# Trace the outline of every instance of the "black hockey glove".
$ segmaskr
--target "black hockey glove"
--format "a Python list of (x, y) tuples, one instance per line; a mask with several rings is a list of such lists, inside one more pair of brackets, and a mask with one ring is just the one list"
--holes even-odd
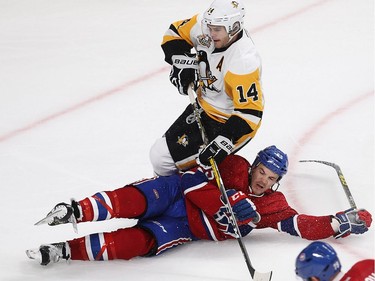
[(231, 140), (221, 135), (218, 135), (215, 139), (208, 144), (200, 153), (198, 157), (198, 163), (204, 165), (204, 166), (208, 166), (210, 165), (209, 160), (210, 158), (214, 158), (214, 160), (218, 163), (222, 162), (226, 156), (230, 154), (233, 148), (233, 144)]
[(183, 95), (187, 95), (188, 93), (187, 91), (190, 84), (192, 83), (196, 83), (198, 79), (197, 70), (198, 62), (197, 62), (195, 54), (185, 54), (183, 55), (172, 55), (172, 61), (173, 65), (170, 74), (170, 80), (173, 85), (178, 89), (179, 93)]

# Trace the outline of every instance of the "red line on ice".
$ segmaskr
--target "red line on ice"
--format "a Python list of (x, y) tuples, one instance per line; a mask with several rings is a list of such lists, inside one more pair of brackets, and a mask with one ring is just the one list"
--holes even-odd
[[(78, 103), (69, 107), (28, 124), (19, 128), (13, 130), (0, 136), (0, 143), (8, 140), (21, 134), (31, 130), (51, 121), (60, 117), (68, 114), (78, 110), (86, 106), (94, 103), (121, 92), (129, 87), (137, 84), (148, 79), (150, 79), (163, 72), (167, 70), (169, 66), (165, 66), (140, 77), (134, 79), (125, 83), (122, 85), (110, 90)], [(254, 28), (251, 33), (259, 32), (274, 26), (289, 19), (302, 14), (316, 7), (326, 3), (331, 0), (323, 0), (302, 8), (292, 13), (286, 15), (280, 18), (258, 27)]]
[[(354, 98), (346, 102), (333, 111), (328, 113), (320, 119), (303, 134), (294, 147), (294, 150), (290, 154), (290, 162), (292, 167), (298, 161), (301, 150), (321, 129), (333, 121), (341, 115), (348, 113), (348, 111), (353, 110), (355, 106), (359, 105), (363, 102), (374, 97), (374, 92), (373, 90)], [(335, 240), (329, 243), (338, 244), (343, 249), (360, 260), (368, 257), (364, 256), (354, 247), (350, 244), (343, 243), (339, 240)], [(299, 204), (298, 195), (288, 194), (289, 201), (293, 202), (293, 207), (302, 212), (305, 207)], [(295, 190), (293, 180), (289, 180), (285, 186), (289, 189)]]
[(20, 134), (33, 129), (53, 120), (78, 110), (86, 106), (100, 101), (104, 99), (119, 93), (125, 90), (130, 87), (145, 81), (146, 80), (154, 78), (157, 75), (167, 70), (169, 68), (166, 66), (148, 73), (143, 76), (136, 78), (125, 83), (124, 84), (97, 95), (66, 108), (31, 123), (0, 136), (0, 142), (2, 142), (12, 138)]

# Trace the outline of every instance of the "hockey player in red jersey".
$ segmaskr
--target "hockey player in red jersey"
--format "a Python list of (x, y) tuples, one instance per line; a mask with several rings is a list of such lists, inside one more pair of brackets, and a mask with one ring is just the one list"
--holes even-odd
[[(77, 221), (79, 223), (104, 220), (115, 218), (135, 218), (139, 220), (135, 226), (105, 233), (97, 233), (59, 243), (45, 244), (36, 249), (28, 250), (26, 255), (44, 265), (64, 259), (81, 260), (97, 260), (130, 259), (137, 256), (150, 256), (157, 255), (175, 246), (199, 239), (219, 241), (236, 237), (227, 208), (223, 204), (220, 191), (209, 170), (204, 171), (199, 167), (182, 174), (148, 179), (133, 183), (112, 191), (103, 191), (79, 201), (73, 201), (69, 204), (63, 203), (56, 205), (47, 217), (46, 221), (50, 226)], [(273, 189), (279, 185), (280, 179), (286, 174), (288, 165), (287, 155), (273, 145), (259, 152), (252, 165), (243, 157), (236, 155), (230, 155), (218, 166), (242, 236), (248, 235), (253, 229), (264, 228), (271, 228), (307, 239), (313, 240), (331, 237), (339, 238), (354, 234), (362, 234), (367, 231), (372, 221), (371, 213), (363, 209), (351, 209), (334, 214), (336, 215), (316, 216), (300, 214), (290, 206), (282, 193)]]
[(324, 242), (317, 241), (310, 244), (300, 252), (296, 259), (295, 268), (296, 275), (304, 281), (375, 281), (375, 259), (368, 259), (362, 260), (356, 263), (345, 274), (341, 270), (341, 264), (337, 254), (333, 247)]
[(203, 143), (200, 132), (196, 123), (191, 105), (187, 106), (184, 112), (178, 117), (161, 138), (157, 139), (150, 149), (150, 158), (155, 174), (165, 176), (174, 174), (179, 170), (185, 171), (195, 166), (197, 156), (201, 163), (208, 165), (208, 159), (213, 156), (218, 164), (229, 154), (237, 151), (251, 140), (256, 134), (261, 124), (264, 106), (264, 100), (261, 82), (261, 60), (253, 42), (248, 33), (244, 28), (245, 8), (242, 0), (215, 0), (203, 14), (197, 14), (190, 18), (172, 23), (163, 38), (162, 47), (165, 57), (165, 61), (171, 65), (170, 80), (177, 88), (180, 94), (186, 95), (189, 87), (193, 82), (197, 95), (197, 101), (200, 111), (200, 117), (207, 134), (209, 143), (205, 149), (200, 150)]

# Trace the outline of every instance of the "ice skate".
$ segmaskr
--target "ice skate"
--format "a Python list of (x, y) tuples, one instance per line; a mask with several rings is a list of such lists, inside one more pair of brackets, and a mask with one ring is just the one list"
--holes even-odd
[(35, 223), (35, 225), (47, 224), (51, 226), (59, 225), (61, 224), (72, 223), (74, 228), (75, 232), (77, 232), (77, 219), (79, 219), (81, 215), (81, 209), (78, 202), (77, 202), (73, 200), (72, 199), (71, 204), (64, 203), (60, 203), (55, 206), (44, 218)]
[(56, 243), (41, 245), (39, 248), (35, 249), (26, 250), (26, 253), (29, 258), (35, 260), (42, 265), (46, 266), (52, 262), (52, 263), (56, 263), (60, 261), (61, 259), (70, 260), (70, 250), (69, 246), (67, 242), (59, 242), (61, 243)]

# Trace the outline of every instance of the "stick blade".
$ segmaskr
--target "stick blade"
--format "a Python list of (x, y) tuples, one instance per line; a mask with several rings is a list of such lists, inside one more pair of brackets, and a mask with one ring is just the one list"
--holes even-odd
[(254, 281), (270, 281), (272, 277), (272, 271), (266, 273), (262, 273), (257, 271), (255, 271), (253, 278)]

